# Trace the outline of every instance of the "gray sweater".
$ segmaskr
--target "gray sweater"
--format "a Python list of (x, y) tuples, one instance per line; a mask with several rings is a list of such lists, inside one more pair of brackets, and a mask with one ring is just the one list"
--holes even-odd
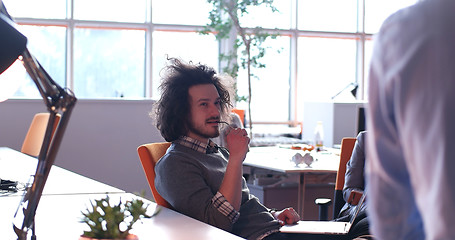
[(181, 213), (201, 221), (230, 232), (241, 237), (249, 239), (256, 239), (262, 235), (270, 231), (279, 231), (280, 225), (269, 212), (269, 209), (262, 205), (256, 197), (251, 195), (244, 179), (242, 185), (242, 200), (241, 207), (239, 211), (240, 215), (237, 221), (231, 222), (230, 218), (222, 214), (212, 203), (212, 199), (218, 191), (223, 179), (227, 164), (228, 154), (224, 149), (217, 153), (205, 154), (179, 144), (173, 143), (168, 150), (167, 154), (158, 162), (155, 168), (156, 173), (155, 184), (156, 188), (160, 195), (170, 203), (174, 209)]

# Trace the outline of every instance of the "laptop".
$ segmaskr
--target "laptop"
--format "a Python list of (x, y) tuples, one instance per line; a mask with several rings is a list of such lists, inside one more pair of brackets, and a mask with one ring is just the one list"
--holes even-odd
[[(287, 233), (305, 233), (312, 234), (343, 235), (348, 233), (355, 220), (361, 209), (361, 207), (357, 207), (349, 222), (320, 221), (300, 221), (293, 225), (285, 225), (281, 227), (280, 231)], [(366, 194), (364, 192), (357, 206), (361, 206), (364, 202)]]

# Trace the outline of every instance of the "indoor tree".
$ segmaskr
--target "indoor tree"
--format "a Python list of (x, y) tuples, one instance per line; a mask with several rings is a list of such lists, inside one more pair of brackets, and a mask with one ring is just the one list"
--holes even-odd
[(209, 22), (201, 33), (206, 34), (213, 33), (218, 41), (221, 43), (221, 49), (219, 57), (221, 67), (221, 71), (230, 75), (236, 80), (240, 66), (247, 71), (248, 90), (248, 96), (239, 96), (236, 90), (235, 101), (247, 101), (248, 107), (248, 121), (250, 129), (250, 137), (253, 137), (252, 132), (251, 101), (252, 97), (251, 81), (252, 77), (257, 77), (253, 74), (252, 70), (256, 68), (265, 68), (265, 64), (261, 63), (261, 60), (265, 55), (267, 48), (262, 44), (269, 38), (275, 38), (278, 34), (265, 31), (262, 27), (248, 28), (243, 26), (241, 22), (242, 17), (248, 14), (250, 7), (255, 7), (264, 6), (268, 8), (273, 12), (279, 11), (273, 5), (273, 0), (207, 0), (212, 6), (209, 16)]

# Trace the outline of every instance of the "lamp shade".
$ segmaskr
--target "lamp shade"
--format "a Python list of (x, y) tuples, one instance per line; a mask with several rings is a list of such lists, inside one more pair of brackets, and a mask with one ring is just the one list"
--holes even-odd
[(14, 26), (15, 24), (7, 17), (4, 14), (0, 13), (0, 73), (1, 74), (11, 65), (15, 62), (19, 55), (21, 55), (26, 48), (27, 38), (18, 31)]

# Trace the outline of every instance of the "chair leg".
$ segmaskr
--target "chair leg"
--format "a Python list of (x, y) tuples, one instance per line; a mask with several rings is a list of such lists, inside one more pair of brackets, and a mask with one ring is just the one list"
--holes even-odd
[(319, 220), (322, 221), (327, 221), (328, 219), (328, 208), (331, 204), (332, 203), (331, 199), (325, 198), (319, 198), (315, 200), (315, 202), (319, 207)]
[(322, 221), (327, 221), (328, 219), (328, 210), (327, 206), (321, 206), (319, 209), (319, 219)]

